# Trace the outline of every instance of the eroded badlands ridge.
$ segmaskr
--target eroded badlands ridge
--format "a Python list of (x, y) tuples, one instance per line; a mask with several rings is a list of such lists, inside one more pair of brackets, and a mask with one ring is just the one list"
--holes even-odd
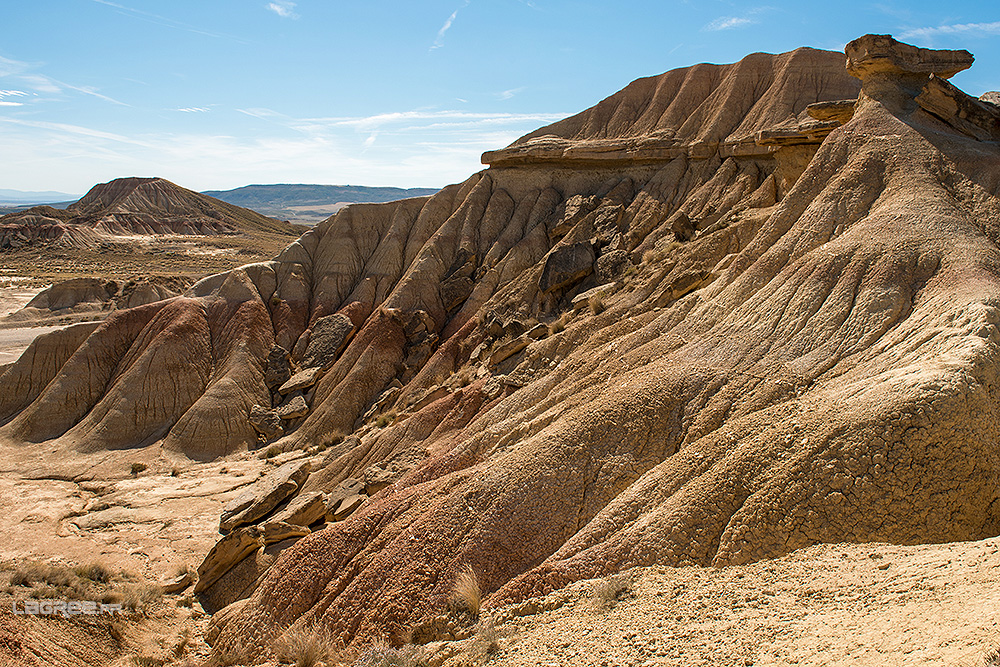
[(302, 486), (302, 494), (358, 483), (372, 493), (358, 511), (284, 550), (250, 595), (217, 615), (215, 648), (266, 647), (288, 627), (321, 624), (346, 638), (399, 638), (441, 612), (459, 568), (472, 565), (492, 603), (515, 600), (639, 564), (740, 564), (826, 541), (920, 542), (975, 539), (1000, 533), (997, 415), (1000, 154), (996, 106), (964, 95), (944, 80), (973, 60), (967, 53), (918, 50), (877, 35), (851, 42), (845, 55), (806, 49), (779, 55), (755, 54), (734, 65), (701, 65), (638, 81), (591, 109), (483, 156), (492, 167), (429, 198), (349, 207), (303, 236), (274, 260), (203, 280), (182, 297), (116, 313), (95, 330), (71, 329), (43, 338), (1, 377), (0, 438), (88, 452), (157, 442), (168, 451), (204, 460), (256, 445), (260, 436), (285, 449), (336, 442)]

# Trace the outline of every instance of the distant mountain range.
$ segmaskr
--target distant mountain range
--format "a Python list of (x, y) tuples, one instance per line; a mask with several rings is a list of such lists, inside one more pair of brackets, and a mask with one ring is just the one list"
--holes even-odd
[(31, 204), (50, 204), (58, 202), (71, 202), (80, 199), (82, 195), (78, 194), (71, 194), (54, 191), (24, 191), (9, 189), (0, 189), (0, 205), (9, 204), (16, 206)]
[[(267, 216), (300, 224), (315, 225), (350, 203), (377, 203), (435, 194), (438, 190), (434, 188), (415, 188), (375, 187), (347, 185), (273, 184), (269, 185), (250, 185), (230, 190), (218, 191), (206, 191), (202, 193), (233, 205), (253, 210)], [(0, 215), (23, 211), (35, 205), (46, 203), (62, 210), (82, 197), (77, 195), (53, 191), (22, 191), (10, 189), (0, 189)]]
[(301, 224), (313, 225), (325, 219), (347, 204), (356, 203), (377, 203), (435, 194), (439, 189), (431, 188), (418, 188), (374, 187), (346, 185), (278, 184), (268, 185), (250, 185), (226, 191), (206, 191), (202, 193), (232, 204), (251, 209), (268, 216)]

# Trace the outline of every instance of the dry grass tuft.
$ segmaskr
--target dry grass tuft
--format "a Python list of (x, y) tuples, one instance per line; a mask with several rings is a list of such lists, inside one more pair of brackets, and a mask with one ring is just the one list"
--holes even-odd
[(175, 659), (180, 659), (185, 654), (192, 643), (193, 635), (190, 628), (185, 628), (181, 633), (176, 644), (174, 646), (172, 650)]
[(112, 577), (112, 572), (102, 565), (98, 563), (92, 563), (90, 564), (77, 566), (73, 568), (74, 573), (80, 578), (99, 583), (106, 583), (110, 581)]
[(549, 325), (549, 335), (553, 335), (564, 331), (570, 318), (569, 313), (565, 313)]
[(130, 472), (132, 476), (136, 476), (148, 469), (148, 465), (144, 463), (138, 462), (133, 462), (130, 467)]
[(121, 592), (121, 603), (126, 610), (144, 612), (151, 604), (161, 601), (163, 596), (162, 589), (156, 584), (136, 583), (134, 584), (127, 584)]
[(380, 428), (384, 428), (392, 424), (398, 416), (395, 411), (379, 416), (376, 421), (376, 425)]
[(276, 644), (276, 651), (280, 660), (293, 663), (296, 667), (313, 667), (321, 662), (341, 661), (341, 646), (326, 629), (308, 627), (290, 629), (283, 634)]
[(345, 435), (339, 431), (332, 431), (322, 436), (317, 444), (317, 451), (324, 451), (328, 448), (343, 442)]
[(451, 600), (453, 606), (460, 610), (466, 610), (476, 619), (479, 615), (481, 604), (481, 589), (475, 572), (471, 566), (467, 565), (459, 572), (454, 585)]
[(983, 667), (1000, 667), (1000, 649), (995, 647), (986, 652), (986, 653), (983, 657)]
[(591, 593), (594, 600), (602, 607), (607, 607), (617, 600), (620, 594), (629, 588), (629, 579), (624, 575), (618, 574), (594, 581), (591, 588)]
[(597, 315), (605, 311), (606, 309), (606, 305), (601, 295), (595, 294), (589, 298), (588, 303), (591, 313)]

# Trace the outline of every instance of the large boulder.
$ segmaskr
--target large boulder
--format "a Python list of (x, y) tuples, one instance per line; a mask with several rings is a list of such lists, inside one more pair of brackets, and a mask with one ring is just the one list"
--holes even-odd
[(301, 365), (307, 368), (312, 367), (325, 368), (339, 357), (355, 332), (355, 327), (350, 318), (343, 314), (338, 313), (319, 318), (313, 324), (306, 349)]
[(559, 246), (547, 256), (538, 284), (540, 290), (545, 294), (571, 285), (581, 280), (592, 272), (595, 259), (594, 249), (589, 241)]
[(268, 355), (265, 370), (265, 383), (269, 389), (274, 390), (278, 388), (291, 378), (291, 368), (289, 354), (282, 346), (274, 345)]
[(274, 410), (269, 410), (258, 405), (254, 405), (251, 409), (248, 419), (253, 428), (268, 441), (275, 439), (284, 434), (284, 428), (282, 422), (282, 417)]
[(240, 526), (254, 523), (268, 514), (283, 501), (296, 493), (309, 474), (311, 464), (307, 461), (295, 460), (284, 464), (261, 479), (245, 492), (225, 505), (220, 520), (220, 532), (226, 533)]
[(269, 522), (284, 522), (295, 525), (309, 526), (321, 520), (326, 513), (325, 499), (322, 492), (303, 492), (296, 496), (283, 508), (270, 517)]
[(254, 526), (245, 526), (222, 537), (209, 552), (198, 568), (198, 581), (194, 589), (195, 594), (201, 593), (207, 589), (247, 556), (263, 546), (262, 530)]
[(323, 369), (319, 367), (312, 367), (303, 369), (295, 374), (287, 381), (279, 387), (278, 391), (282, 396), (298, 391), (307, 389), (315, 384), (323, 374)]

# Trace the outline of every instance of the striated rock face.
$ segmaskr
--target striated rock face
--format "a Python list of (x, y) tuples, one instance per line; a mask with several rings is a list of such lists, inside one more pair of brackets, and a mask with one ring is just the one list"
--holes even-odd
[(162, 178), (131, 178), (119, 179), (95, 186), (81, 199), (63, 210), (42, 206), (0, 217), (0, 250), (46, 241), (73, 246), (91, 246), (110, 236), (142, 234), (178, 234), (193, 235), (238, 234), (249, 230), (292, 235), (296, 227), (178, 186)]
[[(93, 451), (160, 440), (166, 449), (206, 458), (248, 447), (255, 436), (247, 418), (253, 405), (278, 406), (285, 381), (266, 381), (267, 357), (276, 344), (289, 352), (287, 374), (300, 373), (316, 322), (337, 313), (357, 329), (301, 391), (309, 414), (289, 421), (280, 449), (322, 445), (324, 454), (299, 493), (326, 492), (328, 525), (283, 550), (263, 576), (265, 549), (243, 559), (226, 590), (256, 591), (212, 626), (215, 647), (267, 646), (290, 626), (322, 625), (348, 641), (398, 637), (441, 612), (456, 572), (470, 564), (482, 583), (487, 607), (638, 565), (691, 563), (723, 565), (776, 556), (816, 542), (875, 541), (906, 543), (976, 539), (1000, 533), (1000, 396), (1000, 148), (988, 138), (990, 113), (942, 79), (961, 57), (899, 47), (873, 36), (852, 58), (860, 80), (847, 74), (845, 55), (804, 49), (781, 55), (755, 54), (734, 65), (700, 65), (638, 81), (592, 108), (483, 156), (492, 167), (429, 198), (348, 207), (301, 237), (274, 260), (203, 280), (180, 298), (116, 313), (90, 334), (81, 330), (43, 341), (8, 371), (26, 391), (1, 403), (8, 414), (0, 438), (18, 445)], [(574, 258), (553, 282), (556, 256)]]

